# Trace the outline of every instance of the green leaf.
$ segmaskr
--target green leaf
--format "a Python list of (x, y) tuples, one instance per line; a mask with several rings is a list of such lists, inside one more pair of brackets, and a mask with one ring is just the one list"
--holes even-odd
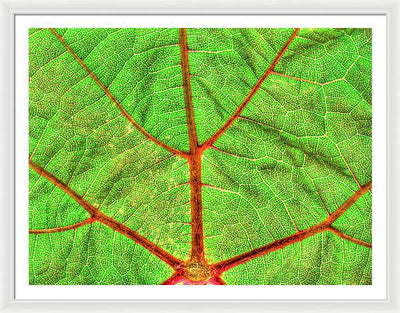
[(371, 29), (31, 29), (29, 43), (29, 137), (30, 191), (29, 195), (30, 259), (30, 284), (62, 285), (159, 284), (372, 284), (372, 199), (372, 188)]

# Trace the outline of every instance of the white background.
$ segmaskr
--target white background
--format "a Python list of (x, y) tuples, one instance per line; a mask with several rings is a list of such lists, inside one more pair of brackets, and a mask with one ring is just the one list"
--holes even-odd
[[(384, 16), (230, 16), (81, 16), (17, 16), (16, 25), (16, 95), (16, 234), (16, 299), (200, 299), (386, 299), (386, 294), (386, 35), (385, 31), (386, 21)], [(30, 27), (303, 27), (373, 27), (373, 33), (373, 242), (373, 286), (367, 286), (32, 286), (28, 285), (28, 195), (28, 164), (27, 160), (28, 142), (28, 34), (26, 30)]]

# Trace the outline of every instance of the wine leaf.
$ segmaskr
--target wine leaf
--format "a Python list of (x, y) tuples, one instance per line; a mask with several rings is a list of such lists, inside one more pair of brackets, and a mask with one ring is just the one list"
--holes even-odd
[(313, 284), (372, 284), (372, 107), (372, 38), (371, 29), (115, 29), (30, 29), (29, 46), (29, 257), (29, 284), (65, 285), (160, 284)]

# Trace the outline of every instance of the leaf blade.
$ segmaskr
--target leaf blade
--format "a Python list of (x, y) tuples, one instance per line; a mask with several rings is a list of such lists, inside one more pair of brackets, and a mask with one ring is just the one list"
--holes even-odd
[[(214, 283), (224, 283), (218, 275), (209, 279), (209, 265), (264, 246), (269, 242), (279, 242), (287, 237), (293, 238), (337, 215), (334, 211), (358, 189), (363, 189), (371, 179), (371, 36), (367, 29), (308, 29), (296, 30), (230, 29), (220, 30), (191, 29), (186, 32), (175, 29), (59, 29), (52, 31), (59, 38), (54, 42), (46, 30), (32, 29), (30, 39), (30, 158), (84, 198), (111, 218), (111, 228), (134, 229), (171, 256), (182, 259), (173, 275), (189, 281), (203, 277)], [(371, 237), (371, 194), (367, 193), (350, 209), (340, 213), (329, 228), (321, 230), (327, 244), (339, 250), (338, 239), (368, 248)], [(54, 217), (58, 209), (64, 217), (76, 207), (63, 208), (42, 191), (35, 198), (36, 180), (32, 180), (30, 224), (44, 230), (41, 235), (47, 238), (54, 233), (85, 232), (89, 219), (76, 214), (62, 222)], [(337, 268), (327, 267), (333, 276), (316, 282), (370, 284), (371, 261), (368, 257), (366, 271), (338, 280)], [(130, 282), (113, 269), (105, 274), (113, 284)], [(246, 262), (260, 269), (266, 256)], [(281, 283), (263, 275), (253, 283)], [(239, 283), (229, 273), (240, 276), (236, 270), (227, 270), (228, 283)], [(312, 246), (307, 236), (300, 238), (303, 245)], [(53, 254), (44, 251), (44, 259), (51, 260)], [(162, 282), (172, 274), (164, 272)], [(140, 272), (146, 265), (136, 264)], [(302, 276), (303, 282), (310, 282), (309, 277)], [(47, 203), (51, 206), (40, 213)]]

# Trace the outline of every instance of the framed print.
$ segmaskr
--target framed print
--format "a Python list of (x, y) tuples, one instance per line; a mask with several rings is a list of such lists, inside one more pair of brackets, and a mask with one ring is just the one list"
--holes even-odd
[(108, 301), (115, 303), (142, 301), (270, 301), (359, 301), (381, 304), (388, 300), (387, 213), (387, 135), (388, 17), (384, 14), (320, 14), (316, 15), (264, 14), (64, 14), (14, 14), (15, 193), (13, 301), (18, 304), (27, 301)]
[[(303, 297), (301, 285), (313, 286), (313, 298), (385, 297), (384, 253), (385, 211), (374, 211), (373, 202), (385, 203), (385, 176), (381, 166), (385, 157), (385, 110), (371, 110), (372, 103), (384, 109), (385, 97), (385, 17), (371, 16), (325, 17), (269, 17), (268, 24), (263, 16), (239, 16), (192, 17), (189, 23), (186, 16), (58, 16), (18, 17), (15, 32), (25, 36), (24, 49), (17, 37), (17, 56), (25, 59), (17, 62), (17, 88), (28, 89), (19, 72), (29, 73), (29, 93), (17, 90), (17, 103), (30, 103), (17, 108), (17, 258), (16, 295), (52, 295), (55, 284), (60, 291), (55, 297), (129, 297), (171, 298), (179, 288), (179, 297), (258, 298), (268, 293), (269, 297)], [(203, 285), (195, 296), (189, 285)], [(119, 292), (111, 293), (107, 285), (115, 285)], [(206, 285), (234, 285), (218, 289)], [(377, 186), (372, 195), (372, 175)], [(23, 158), (29, 149), (29, 163)], [(29, 238), (22, 230), (29, 226)], [(155, 285), (181, 285), (175, 288)], [(188, 28), (174, 27), (186, 23)], [(21, 193), (29, 190), (29, 197)]]

